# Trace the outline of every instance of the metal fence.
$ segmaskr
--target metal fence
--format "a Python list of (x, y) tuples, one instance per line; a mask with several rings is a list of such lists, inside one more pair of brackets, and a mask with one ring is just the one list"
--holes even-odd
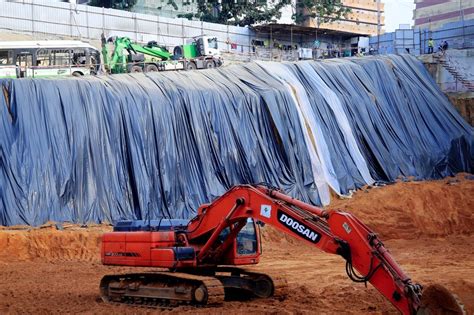
[(100, 8), (84, 5), (44, 0), (30, 0), (14, 1), (0, 0), (0, 29), (30, 34), (34, 37), (39, 37), (47, 35), (92, 40), (99, 40), (103, 32), (107, 36), (126, 36), (137, 42), (147, 42), (155, 39), (159, 44), (172, 47), (186, 43), (187, 39), (202, 35), (210, 35), (218, 37), (219, 45), (223, 50), (245, 53), (250, 52), (251, 38), (253, 33), (248, 27), (240, 27), (180, 19), (176, 19), (117, 10)]
[(455, 48), (459, 49), (468, 48), (474, 48), (474, 20), (468, 20), (466, 21), (461, 21), (445, 24), (441, 28), (431, 31), (427, 29), (423, 29), (405, 30), (401, 29), (394, 32), (383, 34), (378, 37), (376, 36), (370, 38), (370, 44), (374, 47), (379, 47), (379, 54), (400, 53), (404, 53), (408, 48), (412, 54), (417, 55), (428, 53), (428, 39), (432, 37), (435, 43), (435, 50), (440, 43), (445, 40), (449, 43), (449, 48)]
[[(256, 47), (252, 44), (254, 39), (267, 40), (270, 44), (272, 39), (276, 39), (280, 42), (296, 44), (300, 47), (312, 47), (315, 40), (330, 42), (336, 40), (318, 33), (315, 28), (315, 35), (307, 35), (279, 34), (261, 33), (249, 28), (160, 16), (143, 14), (119, 10), (100, 8), (84, 5), (62, 2), (54, 2), (50, 0), (24, 0), (18, 1), (0, 0), (0, 29), (28, 34), (36, 39), (51, 38), (71, 38), (89, 41), (99, 47), (102, 32), (106, 37), (115, 36), (126, 36), (137, 42), (144, 43), (153, 40), (170, 49), (177, 45), (182, 45), (190, 38), (202, 35), (212, 35), (218, 38), (219, 46), (226, 60), (238, 62), (253, 60), (295, 61), (299, 59), (298, 51)], [(316, 50), (313, 58), (318, 58), (325, 53), (323, 48)]]

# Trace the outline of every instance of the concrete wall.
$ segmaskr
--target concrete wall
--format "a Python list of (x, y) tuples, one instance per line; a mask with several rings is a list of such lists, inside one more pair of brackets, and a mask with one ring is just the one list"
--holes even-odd
[[(432, 55), (425, 55), (420, 57), (420, 59), (425, 65), (432, 76), (440, 87), (442, 91), (447, 93), (454, 92), (466, 92), (469, 90), (463, 84), (454, 78), (452, 74), (445, 69)], [(474, 49), (464, 49), (462, 50), (448, 50), (444, 58), (449, 64), (456, 69), (456, 71), (469, 81), (474, 82)]]
[(156, 15), (173, 18), (180, 14), (197, 13), (197, 2), (193, 0), (173, 0), (177, 7), (176, 10), (173, 5), (166, 0), (138, 0), (131, 10), (133, 12)]

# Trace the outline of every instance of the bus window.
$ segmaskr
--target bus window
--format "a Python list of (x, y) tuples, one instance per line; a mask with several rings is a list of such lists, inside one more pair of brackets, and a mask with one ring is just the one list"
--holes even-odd
[(86, 53), (84, 49), (74, 49), (73, 52), (72, 64), (76, 66), (86, 66), (88, 63)]
[(39, 49), (36, 54), (36, 66), (41, 67), (48, 67), (51, 65), (50, 50), (46, 49)]
[(93, 74), (97, 74), (99, 72), (100, 66), (100, 53), (97, 51), (91, 50), (89, 51), (90, 55), (90, 59), (91, 69)]
[(19, 70), (15, 64), (13, 57), (14, 53), (13, 50), (0, 50), (0, 78), (17, 78), (19, 74)]
[(20, 73), (20, 77), (27, 77), (31, 75), (29, 72), (33, 62), (32, 54), (28, 52), (19, 52), (21, 53), (17, 53), (16, 63), (19, 68)]
[(52, 58), (52, 65), (59, 66), (69, 67), (70, 55), (70, 50), (52, 50), (52, 54), (51, 52)]
[(12, 65), (14, 64), (13, 59), (13, 51), (11, 50), (0, 50), (0, 65)]

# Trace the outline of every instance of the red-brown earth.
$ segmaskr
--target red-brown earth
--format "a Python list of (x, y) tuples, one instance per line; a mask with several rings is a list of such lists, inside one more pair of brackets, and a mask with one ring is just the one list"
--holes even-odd
[[(339, 257), (326, 254), (281, 234), (270, 227), (265, 227), (263, 233), (264, 252), (260, 264), (254, 268), (264, 272), (283, 273), (289, 282), (289, 294), (285, 300), (270, 299), (239, 302), (233, 301), (217, 307), (195, 308), (187, 306), (171, 310), (155, 310), (105, 304), (99, 297), (98, 285), (102, 275), (141, 270), (129, 268), (101, 266), (99, 254), (101, 233), (112, 230), (109, 226), (89, 226), (85, 229), (75, 225), (64, 225), (64, 230), (57, 230), (54, 225), (39, 228), (19, 227), (0, 227), (0, 314), (55, 314), (71, 313), (98, 314), (141, 314), (159, 312), (234, 314), (252, 313), (373, 314), (397, 314), (396, 309), (371, 286), (351, 282), (345, 274), (344, 261)], [(401, 266), (415, 281), (425, 284), (440, 283), (459, 296), (469, 315), (474, 309), (474, 213), (474, 181), (466, 178), (467, 174), (461, 174), (454, 178), (425, 182), (402, 182), (378, 188), (366, 188), (355, 193), (351, 199), (335, 199), (330, 207), (350, 211), (378, 233)]]

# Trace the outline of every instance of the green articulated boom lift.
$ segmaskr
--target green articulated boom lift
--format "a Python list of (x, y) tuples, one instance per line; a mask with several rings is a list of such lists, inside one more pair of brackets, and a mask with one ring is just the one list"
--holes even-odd
[[(102, 51), (107, 72), (114, 73), (152, 72), (170, 70), (189, 70), (215, 68), (221, 66), (223, 63), (217, 44), (217, 38), (208, 36), (195, 37), (189, 44), (174, 47), (173, 53), (169, 52), (166, 47), (158, 45), (155, 41), (148, 42), (145, 46), (132, 42), (128, 37), (123, 37), (109, 38), (109, 40), (102, 39)], [(113, 42), (112, 52), (110, 55), (108, 43)]]

